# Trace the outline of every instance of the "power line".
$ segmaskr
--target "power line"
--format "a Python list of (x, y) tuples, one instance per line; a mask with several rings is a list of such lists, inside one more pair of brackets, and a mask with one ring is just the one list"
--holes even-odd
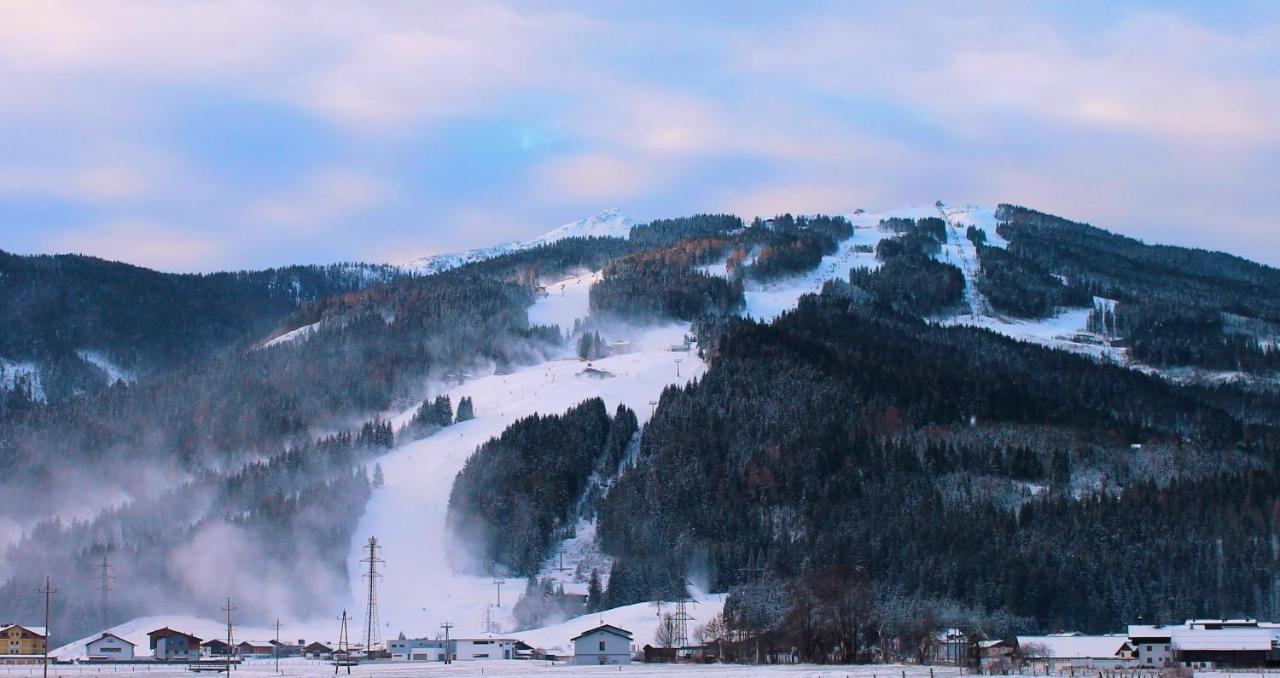
[(367, 655), (373, 651), (374, 645), (379, 639), (376, 584), (378, 579), (382, 576), (377, 569), (378, 565), (386, 562), (377, 556), (380, 547), (376, 537), (371, 536), (366, 545), (369, 555), (360, 562), (368, 564), (368, 570), (363, 577), (368, 580), (367, 601), (365, 619), (365, 651)]
[(444, 664), (452, 664), (452, 654), (450, 644), (450, 631), (453, 627), (453, 625), (447, 621), (440, 626), (445, 631), (444, 648)]
[(273, 653), (275, 661), (275, 667), (276, 673), (280, 673), (279, 664), (280, 638), (280, 633), (281, 623), (279, 618), (277, 617), (274, 624), (275, 630), (275, 644), (273, 649)]
[(45, 601), (44, 610), (44, 625), (43, 666), (43, 674), (44, 678), (48, 678), (48, 658), (49, 645), (51, 637), (50, 618), (50, 606), (52, 594), (57, 593), (57, 589), (52, 589), (50, 579), (47, 575), (45, 586), (37, 591), (44, 594)]
[(113, 590), (111, 585), (111, 581), (117, 578), (111, 572), (113, 568), (109, 561), (108, 555), (104, 554), (100, 565), (99, 582), (99, 606), (100, 622), (104, 628), (109, 625), (110, 615), (110, 595)]
[(350, 657), (350, 647), (348, 627), (348, 617), (347, 610), (343, 609), (342, 613), (338, 647), (334, 655), (335, 676), (338, 674), (340, 667), (346, 666), (350, 675), (352, 661)]
[(231, 598), (227, 597), (225, 606), (221, 608), (226, 614), (226, 621), (227, 645), (225, 655), (225, 670), (229, 678), (231, 673), (232, 651), (233, 645), (233, 635), (232, 614), (237, 608), (232, 605)]

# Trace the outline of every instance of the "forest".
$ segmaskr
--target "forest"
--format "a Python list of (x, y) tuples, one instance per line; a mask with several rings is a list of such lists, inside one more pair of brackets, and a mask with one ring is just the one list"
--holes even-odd
[(772, 581), (775, 614), (746, 631), (774, 642), (794, 642), (806, 578), (834, 567), (868, 586), (867, 598), (921, 601), (952, 615), (945, 623), (985, 621), (987, 633), (1062, 628), (1103, 631), (1131, 620), (1270, 613), (1276, 609), (1271, 541), (1280, 529), (1273, 510), (1280, 470), (1276, 465), (1275, 398), (1248, 412), (1226, 405), (1215, 392), (1180, 387), (1146, 375), (968, 328), (941, 328), (879, 307), (875, 300), (853, 300), (835, 284), (770, 325), (740, 321), (725, 332), (708, 375), (693, 385), (668, 388), (642, 437), (639, 457), (600, 504), (599, 539), (637, 599), (662, 594), (695, 573), (708, 579), (713, 590), (733, 589), (745, 597)]
[[(982, 248), (984, 272), (998, 280), (1021, 279), (1026, 298), (1010, 300), (1004, 307), (1019, 315), (1042, 315), (1048, 303), (1088, 306), (1093, 296), (1116, 301), (1114, 328), (1127, 342), (1135, 360), (1162, 367), (1187, 365), (1211, 369), (1273, 372), (1280, 369), (1280, 353), (1275, 350), (1276, 323), (1280, 323), (1280, 271), (1232, 255), (1196, 249), (1149, 244), (1097, 228), (1019, 206), (1002, 205), (997, 212), (999, 234), (1009, 241), (1008, 252), (988, 260), (991, 248)], [(1065, 279), (1065, 289), (1044, 277), (1045, 270)]]

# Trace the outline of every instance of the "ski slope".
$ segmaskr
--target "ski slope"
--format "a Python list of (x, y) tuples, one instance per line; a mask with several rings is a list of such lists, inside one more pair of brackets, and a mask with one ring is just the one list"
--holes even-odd
[[(683, 341), (688, 325), (669, 326), (615, 333), (605, 338), (631, 340), (632, 351), (591, 362), (592, 367), (615, 375), (601, 380), (579, 376), (587, 364), (571, 356), (503, 374), (491, 374), (433, 392), (447, 394), (455, 403), (465, 396), (473, 399), (476, 418), (447, 428), (431, 436), (403, 446), (380, 458), (386, 485), (375, 491), (354, 535), (348, 562), (352, 577), (351, 606), (361, 610), (365, 596), (360, 560), (365, 557), (362, 547), (369, 536), (377, 535), (383, 546), (381, 555), (387, 561), (380, 584), (380, 619), (384, 637), (403, 631), (411, 636), (431, 634), (445, 621), (453, 622), (458, 637), (483, 633), (487, 606), (493, 603), (492, 617), (504, 631), (515, 627), (509, 610), (525, 587), (523, 578), (503, 580), (501, 607), (497, 607), (498, 588), (492, 577), (455, 573), (447, 559), (451, 547), (445, 526), (448, 497), (455, 477), (477, 446), (500, 433), (517, 419), (536, 413), (559, 414), (588, 398), (601, 397), (611, 411), (620, 403), (632, 408), (643, 423), (651, 413), (650, 404), (668, 384), (695, 379), (705, 373), (705, 364), (692, 352), (672, 353), (668, 348)], [(530, 308), (530, 321), (571, 327), (574, 319), (588, 315), (586, 290), (597, 274), (590, 273), (547, 286), (549, 292)], [(412, 417), (412, 408), (392, 417), (396, 427)], [(676, 360), (681, 360), (678, 379)]]

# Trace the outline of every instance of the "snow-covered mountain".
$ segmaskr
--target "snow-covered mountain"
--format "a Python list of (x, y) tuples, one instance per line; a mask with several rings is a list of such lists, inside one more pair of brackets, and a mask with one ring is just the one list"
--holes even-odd
[(470, 249), (462, 252), (433, 255), (409, 261), (403, 268), (417, 275), (428, 275), (442, 272), (513, 252), (553, 243), (567, 238), (580, 237), (603, 237), (628, 238), (632, 227), (638, 223), (626, 216), (617, 208), (611, 208), (586, 218), (563, 225), (535, 238), (524, 241), (513, 241), (486, 247)]

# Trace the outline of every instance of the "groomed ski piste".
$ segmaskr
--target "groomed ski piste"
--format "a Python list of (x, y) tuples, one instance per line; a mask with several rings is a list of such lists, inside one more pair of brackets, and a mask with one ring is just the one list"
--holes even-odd
[[(582, 374), (588, 364), (569, 354), (505, 374), (470, 375), (463, 383), (435, 384), (430, 396), (447, 394), (455, 404), (464, 396), (473, 399), (475, 419), (450, 426), (435, 434), (400, 447), (378, 458), (386, 484), (376, 489), (353, 536), (347, 559), (351, 581), (347, 607), (353, 644), (362, 642), (367, 584), (363, 577), (366, 540), (376, 535), (385, 561), (378, 584), (378, 634), (383, 642), (400, 636), (438, 638), (443, 623), (451, 623), (453, 638), (511, 637), (562, 655), (573, 652), (570, 638), (603, 622), (631, 630), (636, 647), (653, 642), (660, 610), (648, 602), (581, 616), (538, 629), (518, 631), (510, 610), (526, 586), (526, 580), (455, 572), (447, 555), (455, 548), (446, 526), (447, 503), (454, 479), (474, 450), (517, 420), (533, 414), (558, 414), (589, 398), (600, 397), (611, 413), (620, 403), (634, 410), (643, 427), (664, 387), (697, 379), (707, 370), (695, 347), (686, 351), (671, 350), (684, 342), (690, 326), (678, 323), (657, 327), (611, 329), (606, 339), (630, 341), (628, 352), (590, 362), (591, 367), (609, 375), (599, 379)], [(745, 315), (767, 322), (796, 305), (801, 295), (818, 292), (827, 280), (846, 279), (852, 267), (878, 268), (874, 249), (888, 234), (877, 226), (883, 218), (940, 216), (937, 205), (878, 213), (858, 212), (847, 216), (856, 230), (810, 272), (767, 284), (747, 284)], [(976, 296), (976, 250), (964, 235), (969, 223), (983, 228), (996, 246), (994, 209), (971, 206), (941, 211), (948, 221), (948, 242), (939, 257), (963, 269), (971, 311), (939, 322), (985, 327), (1024, 340), (1054, 345), (1084, 330), (1089, 311), (1072, 310), (1040, 322), (1010, 321), (982, 313), (986, 306)], [(589, 315), (588, 291), (601, 272), (586, 271), (545, 284), (546, 291), (528, 311), (530, 323), (559, 325), (566, 332)], [(138, 645), (141, 654), (146, 654), (148, 632), (166, 626), (206, 638), (226, 638), (224, 623), (212, 610), (208, 618), (168, 615), (136, 619), (107, 630)], [(578, 561), (598, 556), (591, 544), (594, 526), (586, 522), (547, 559), (541, 574), (561, 580), (568, 591), (585, 592)], [(336, 601), (332, 618), (285, 620), (281, 639), (335, 642), (341, 608)], [(689, 631), (722, 611), (724, 594), (703, 592), (692, 586)], [(236, 628), (235, 641), (273, 639), (275, 630), (264, 626)], [(60, 646), (53, 654), (66, 660), (85, 656), (84, 643), (100, 634)], [(786, 667), (755, 668), (721, 675), (773, 675)], [(395, 428), (408, 421), (416, 407), (388, 414)], [(385, 675), (430, 675), (428, 668), (415, 666), (408, 674), (387, 668)], [(276, 338), (285, 341), (305, 340), (308, 328), (299, 328), (293, 336)], [(607, 220), (612, 227), (626, 220), (611, 211)], [(703, 269), (725, 275), (723, 264)], [(828, 675), (808, 667), (802, 675)], [(652, 675), (675, 675), (659, 667)], [(862, 674), (839, 670), (829, 675)], [(495, 666), (485, 675), (502, 675)], [(600, 218), (576, 224), (599, 224)]]

